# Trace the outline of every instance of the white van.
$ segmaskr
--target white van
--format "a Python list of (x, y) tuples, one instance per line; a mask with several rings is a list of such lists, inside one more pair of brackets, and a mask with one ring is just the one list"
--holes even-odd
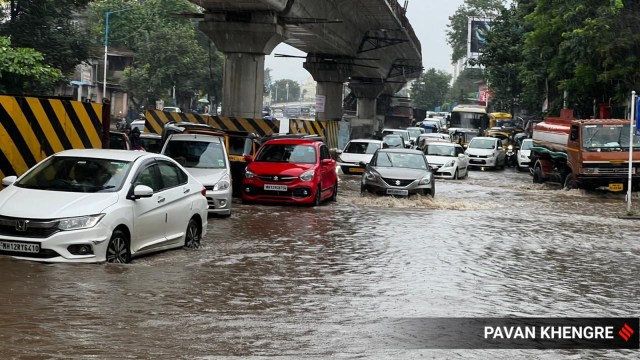
[(171, 134), (167, 139), (162, 149), (161, 153), (174, 159), (181, 165), (193, 176), (205, 186), (208, 203), (208, 213), (217, 215), (231, 216), (232, 198), (231, 171), (224, 139), (219, 136), (196, 134)]

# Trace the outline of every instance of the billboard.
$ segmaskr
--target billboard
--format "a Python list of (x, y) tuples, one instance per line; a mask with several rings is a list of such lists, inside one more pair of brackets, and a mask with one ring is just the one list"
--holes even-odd
[(486, 43), (487, 39), (486, 37), (489, 32), (491, 28), (491, 23), (492, 19), (490, 18), (468, 17), (468, 35), (467, 58), (470, 59), (477, 58), (480, 53), (482, 53), (482, 50)]

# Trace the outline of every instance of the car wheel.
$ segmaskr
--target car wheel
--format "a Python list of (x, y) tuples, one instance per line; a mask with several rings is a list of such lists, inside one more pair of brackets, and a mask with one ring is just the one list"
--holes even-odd
[(106, 261), (110, 263), (127, 263), (131, 260), (131, 255), (129, 247), (129, 240), (127, 236), (123, 231), (119, 230), (115, 230), (112, 235), (108, 244), (106, 254)]
[(335, 202), (337, 201), (338, 189), (338, 185), (337, 183), (334, 185), (333, 192), (332, 196), (330, 200), (333, 202)]
[(201, 232), (200, 227), (197, 221), (193, 218), (191, 218), (186, 229), (185, 240), (184, 247), (191, 249), (196, 249), (200, 247), (201, 236)]
[(432, 183), (432, 186), (429, 192), (429, 193), (432, 199), (433, 197), (434, 199), (436, 189), (435, 187), (435, 183)]
[(320, 185), (317, 189), (312, 206), (320, 206), (321, 204), (321, 187)]
[(544, 181), (542, 177), (542, 173), (541, 169), (539, 165), (536, 165), (533, 172), (533, 183), (543, 183)]
[(453, 180), (458, 180), (459, 178), (458, 169), (456, 169), (453, 176)]
[(361, 194), (365, 194), (368, 190), (366, 186), (366, 185), (361, 183), (361, 185), (360, 190)]
[(571, 172), (569, 172), (566, 176), (564, 182), (564, 189), (567, 190), (576, 189), (577, 187), (577, 183), (573, 176)]

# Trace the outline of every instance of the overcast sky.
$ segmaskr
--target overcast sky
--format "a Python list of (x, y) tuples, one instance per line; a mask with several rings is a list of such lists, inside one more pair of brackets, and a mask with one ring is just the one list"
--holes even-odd
[[(450, 63), (451, 49), (446, 40), (445, 32), (451, 16), (465, 0), (409, 0), (408, 9), (408, 17), (421, 43), (424, 69), (434, 68), (451, 73)], [(265, 67), (272, 69), (271, 74), (272, 80), (287, 79), (298, 81), (305, 81), (310, 75), (302, 66), (304, 59), (284, 58), (275, 58), (273, 54), (304, 55), (306, 54), (284, 43), (277, 46), (270, 56), (266, 56)], [(403, 0), (398, 1), (404, 5)]]

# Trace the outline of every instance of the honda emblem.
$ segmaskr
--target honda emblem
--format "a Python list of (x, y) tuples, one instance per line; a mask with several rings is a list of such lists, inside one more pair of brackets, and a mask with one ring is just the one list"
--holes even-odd
[(15, 229), (22, 232), (27, 231), (28, 227), (29, 220), (17, 220), (16, 222)]

